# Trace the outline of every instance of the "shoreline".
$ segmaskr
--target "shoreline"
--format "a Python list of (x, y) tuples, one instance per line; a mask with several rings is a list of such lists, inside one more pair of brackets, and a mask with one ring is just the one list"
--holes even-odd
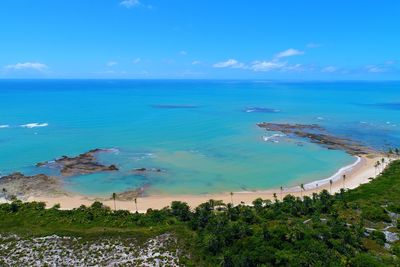
[[(321, 187), (319, 186), (327, 185), (331, 179), (334, 183), (341, 179), (343, 174), (351, 173), (352, 172), (354, 168), (358, 167), (359, 164), (362, 164), (362, 160), (367, 160), (362, 157), (358, 156), (354, 156), (356, 159), (356, 161), (350, 164), (343, 167), (342, 167), (332, 175), (330, 177), (308, 182), (304, 184), (304, 188), (308, 190), (313, 190), (316, 186)], [(293, 186), (289, 188), (293, 188), (296, 186)], [(375, 158), (378, 159), (378, 157)]]
[[(339, 192), (341, 188), (351, 189), (355, 188), (362, 184), (370, 182), (370, 178), (375, 178), (380, 172), (376, 174), (375, 162), (384, 158), (387, 163), (389, 158), (381, 154), (371, 154), (367, 155), (357, 156), (356, 162), (341, 168), (330, 177), (310, 182), (304, 184), (304, 190), (301, 190), (300, 186), (295, 186), (283, 188), (282, 194), (280, 188), (252, 191), (245, 191), (233, 192), (232, 197), (230, 192), (198, 195), (154, 195), (137, 198), (138, 212), (145, 212), (149, 209), (161, 209), (170, 205), (172, 201), (179, 201), (186, 202), (192, 209), (211, 199), (221, 200), (225, 203), (231, 203), (231, 196), (234, 205), (241, 204), (251, 205), (254, 200), (258, 198), (273, 200), (274, 192), (279, 200), (286, 195), (290, 194), (297, 197), (306, 196), (310, 196), (314, 193), (319, 192), (325, 189), (332, 193)], [(77, 208), (82, 205), (90, 206), (95, 201), (99, 201), (112, 208), (115, 205), (112, 199), (97, 198), (74, 194), (59, 196), (32, 196), (27, 198), (27, 201), (38, 201), (47, 203), (47, 207), (51, 207), (56, 204), (60, 204), (61, 209), (70, 209)], [(135, 203), (131, 200), (116, 200), (116, 205), (117, 209), (121, 209), (128, 210), (132, 212), (136, 212)], [(346, 175), (345, 183), (342, 178), (343, 173)], [(329, 180), (333, 180), (331, 189), (330, 184)]]

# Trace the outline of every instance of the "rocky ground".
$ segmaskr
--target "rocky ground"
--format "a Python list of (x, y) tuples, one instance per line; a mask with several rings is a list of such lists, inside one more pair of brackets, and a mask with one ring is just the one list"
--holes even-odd
[(179, 255), (180, 251), (177, 247), (177, 241), (171, 234), (163, 234), (149, 240), (143, 244), (139, 244), (136, 239), (104, 238), (100, 238), (93, 240), (84, 240), (80, 238), (70, 237), (51, 236), (32, 238), (24, 238), (14, 235), (0, 235), (0, 266), (180, 266), (179, 261)]
[(56, 177), (49, 176), (44, 174), (40, 174), (31, 176), (27, 176), (21, 173), (17, 172), (0, 178), (0, 197), (9, 200), (15, 197), (22, 199), (27, 196), (32, 196), (45, 193), (46, 194), (56, 195), (65, 193), (61, 188), (61, 184), (60, 180)]

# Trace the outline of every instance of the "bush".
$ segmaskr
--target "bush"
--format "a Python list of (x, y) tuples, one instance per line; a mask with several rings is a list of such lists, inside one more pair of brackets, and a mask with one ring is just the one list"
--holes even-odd
[(392, 246), (392, 250), (393, 254), (397, 256), (398, 257), (400, 257), (400, 242), (397, 243)]
[(391, 222), (391, 221), (390, 217), (382, 207), (378, 206), (364, 206), (362, 209), (362, 214), (363, 218), (369, 220), (373, 222), (378, 222), (382, 221), (387, 222)]
[(385, 244), (386, 240), (384, 233), (383, 233), (380, 231), (374, 231), (370, 233), (370, 237), (373, 241), (374, 239), (378, 244), (383, 245)]
[(355, 256), (351, 261), (351, 266), (358, 267), (375, 267), (386, 266), (380, 262), (377, 258), (369, 254), (363, 253), (361, 253)]

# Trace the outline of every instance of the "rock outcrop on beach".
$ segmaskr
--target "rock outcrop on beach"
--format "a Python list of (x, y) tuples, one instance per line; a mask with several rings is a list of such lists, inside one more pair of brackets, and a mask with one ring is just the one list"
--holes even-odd
[(63, 156), (53, 161), (49, 161), (45, 162), (37, 163), (36, 166), (41, 167), (46, 166), (59, 168), (62, 176), (70, 176), (86, 174), (90, 174), (98, 172), (111, 171), (118, 171), (118, 167), (114, 164), (110, 165), (104, 165), (99, 163), (96, 157), (96, 153), (107, 151), (102, 149), (94, 149), (87, 152), (74, 157)]
[(0, 189), (7, 199), (14, 197), (24, 197), (37, 195), (52, 194), (62, 193), (60, 185), (60, 180), (56, 177), (50, 176), (43, 174), (39, 174), (31, 176), (27, 176), (19, 172), (14, 173), (0, 178)]
[(132, 190), (124, 191), (125, 192), (120, 192), (116, 194), (116, 199), (120, 200), (121, 201), (131, 201), (135, 199), (135, 198), (142, 197), (144, 196), (145, 188), (149, 186), (147, 185), (146, 185), (143, 187)]
[(281, 132), (287, 135), (292, 135), (301, 138), (307, 139), (312, 142), (327, 148), (330, 149), (343, 150), (352, 155), (364, 155), (374, 153), (373, 149), (361, 144), (347, 138), (338, 137), (330, 134), (322, 127), (316, 124), (284, 124), (263, 122), (256, 125), (269, 131), (274, 131)]

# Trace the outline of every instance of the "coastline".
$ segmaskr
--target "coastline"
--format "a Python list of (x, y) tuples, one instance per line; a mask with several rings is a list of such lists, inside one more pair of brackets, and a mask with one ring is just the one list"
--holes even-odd
[[(332, 193), (339, 192), (341, 188), (351, 189), (355, 188), (362, 184), (367, 183), (373, 178), (377, 176), (375, 165), (376, 161), (383, 159), (388, 163), (386, 156), (379, 154), (366, 154), (368, 155), (357, 156), (356, 162), (341, 168), (334, 174), (328, 178), (322, 179), (304, 184), (304, 191), (298, 186), (289, 187), (283, 189), (282, 194), (279, 188), (256, 191), (245, 191), (233, 192), (232, 199), (234, 204), (244, 203), (249, 206), (257, 198), (274, 200), (274, 192), (279, 200), (288, 194), (300, 197), (303, 196), (310, 196), (314, 193), (319, 192), (325, 189)], [(172, 201), (179, 201), (186, 202), (192, 209), (211, 199), (221, 200), (225, 203), (231, 203), (231, 196), (230, 192), (198, 195), (154, 195), (143, 197), (137, 199), (138, 212), (146, 212), (148, 208), (155, 209), (161, 209), (170, 205)], [(94, 198), (76, 194), (69, 194), (61, 196), (36, 196), (28, 197), (27, 201), (36, 201), (45, 202), (49, 208), (56, 204), (60, 204), (62, 209), (72, 209), (84, 205), (89, 206), (95, 201), (100, 201), (111, 208), (115, 205), (112, 199)], [(136, 210), (134, 202), (126, 200), (116, 200), (116, 204), (117, 208), (135, 212)], [(346, 179), (344, 183), (342, 177), (345, 173)], [(329, 180), (333, 179), (331, 189)]]

